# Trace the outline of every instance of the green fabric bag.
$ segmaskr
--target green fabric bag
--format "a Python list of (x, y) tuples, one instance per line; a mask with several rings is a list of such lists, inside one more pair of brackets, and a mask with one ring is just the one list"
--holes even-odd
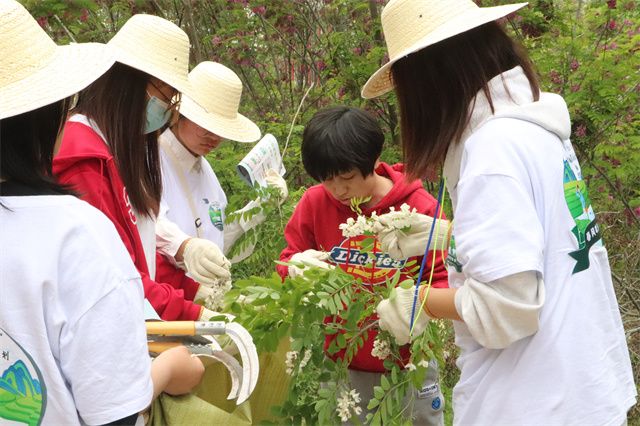
[(276, 421), (271, 412), (271, 406), (281, 405), (287, 396), (290, 377), (286, 374), (285, 355), (289, 348), (289, 340), (288, 336), (281, 340), (277, 351), (273, 353), (264, 353), (259, 355), (260, 365), (260, 374), (256, 387), (249, 400), (239, 406), (235, 406), (235, 400), (227, 400), (226, 398), (231, 388), (231, 378), (225, 367), (220, 363), (214, 363), (209, 365), (207, 360), (203, 359), (206, 367), (204, 378), (192, 394), (178, 397), (162, 394), (152, 403), (148, 424), (153, 426), (194, 425), (224, 425), (237, 426), (257, 424), (265, 420)]

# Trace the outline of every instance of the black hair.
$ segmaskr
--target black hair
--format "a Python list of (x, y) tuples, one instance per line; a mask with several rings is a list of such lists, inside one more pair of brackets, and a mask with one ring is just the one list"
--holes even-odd
[(521, 66), (529, 82), (534, 101), (539, 97), (539, 85), (535, 71), (524, 48), (509, 36), (497, 22), (491, 22), (440, 42), (404, 57), (392, 65), (391, 70), (401, 116), (401, 128), (405, 170), (409, 177), (423, 178), (430, 170), (443, 164), (449, 146), (458, 142), (469, 121), (470, 106), (481, 89), (494, 110), (488, 83), (492, 78), (517, 66)]
[(28, 187), (36, 193), (48, 194), (52, 193), (67, 194), (73, 194), (68, 188), (57, 183), (52, 172), (52, 164), (56, 139), (63, 126), (71, 101), (67, 98), (28, 112), (0, 120), (0, 177), (10, 182), (21, 184)]
[(335, 106), (317, 112), (308, 123), (304, 130), (301, 150), (304, 168), (311, 177), (317, 181), (321, 182), (343, 173), (356, 169), (360, 171), (363, 177), (369, 176), (374, 172), (375, 164), (381, 154), (384, 141), (383, 132), (374, 117), (365, 111), (357, 108), (342, 106)]

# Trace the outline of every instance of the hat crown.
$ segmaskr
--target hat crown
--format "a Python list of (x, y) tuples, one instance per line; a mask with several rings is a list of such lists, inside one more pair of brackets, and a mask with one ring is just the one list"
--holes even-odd
[(382, 26), (390, 60), (402, 55), (404, 50), (416, 44), (429, 35), (435, 33), (446, 24), (470, 10), (480, 8), (471, 0), (391, 0), (384, 8), (381, 15)]
[(167, 81), (167, 76), (185, 80), (188, 73), (190, 44), (188, 36), (180, 27), (165, 19), (155, 16), (143, 14), (138, 14), (131, 17), (112, 38), (107, 44), (115, 50), (116, 60), (139, 69), (172, 85), (174, 81)]
[(0, 87), (4, 87), (21, 80), (31, 75), (53, 61), (57, 50), (57, 46), (23, 6), (15, 1), (0, 1), (0, 57)]
[(209, 113), (214, 113), (226, 118), (232, 119), (237, 116), (241, 98), (242, 90), (242, 83), (238, 76), (230, 69), (219, 63), (206, 61), (199, 64), (190, 72), (189, 78), (192, 88), (191, 98)]

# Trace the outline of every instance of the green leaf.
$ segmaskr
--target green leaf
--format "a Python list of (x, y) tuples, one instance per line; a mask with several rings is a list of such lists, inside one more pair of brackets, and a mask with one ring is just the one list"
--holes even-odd
[(375, 408), (379, 406), (380, 402), (378, 399), (374, 398), (372, 398), (369, 402), (367, 406), (367, 409), (370, 410)]
[(389, 382), (386, 376), (382, 374), (381, 379), (381, 384), (382, 388), (384, 391), (388, 391), (390, 388), (391, 387)]

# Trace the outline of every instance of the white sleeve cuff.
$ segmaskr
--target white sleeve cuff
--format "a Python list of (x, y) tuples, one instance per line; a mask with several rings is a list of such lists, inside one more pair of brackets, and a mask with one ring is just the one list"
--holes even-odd
[(463, 286), (456, 291), (455, 300), (456, 310), (469, 329), (470, 333), (481, 345), (490, 349), (504, 349), (516, 341), (529, 336), (537, 332), (539, 323), (539, 314), (545, 300), (545, 291), (543, 279), (534, 271), (527, 271), (504, 277), (488, 283), (483, 283), (468, 277)]
[(176, 264), (174, 257), (183, 242), (191, 237), (185, 233), (174, 223), (164, 216), (161, 215), (157, 220), (156, 225), (156, 245), (158, 250), (163, 254), (171, 259)]

